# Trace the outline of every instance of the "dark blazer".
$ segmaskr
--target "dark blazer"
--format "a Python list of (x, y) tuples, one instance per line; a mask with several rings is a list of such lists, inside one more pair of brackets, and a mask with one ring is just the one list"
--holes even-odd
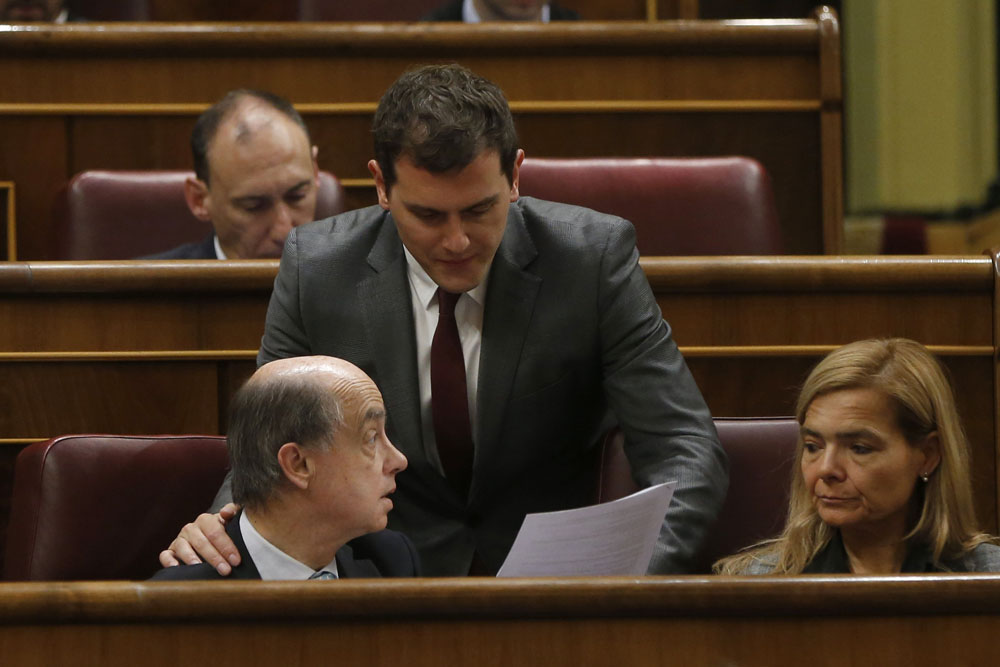
[[(422, 18), (423, 21), (432, 21), (436, 22), (451, 21), (463, 21), (462, 14), (463, 0), (454, 0), (454, 1), (433, 10)], [(573, 20), (580, 20), (580, 16), (576, 11), (561, 7), (558, 5), (550, 2), (550, 20), (554, 21)]]
[(315, 354), (344, 357), (368, 373), (383, 392), (391, 440), (408, 457), (409, 467), (398, 476), (390, 527), (405, 532), (416, 544), (427, 575), (467, 574), (475, 550), (487, 569), (497, 570), (506, 556), (526, 513), (581, 507), (594, 502), (597, 443), (615, 417), (622, 426), (634, 478), (643, 487), (672, 479), (679, 482), (651, 566), (653, 572), (682, 572), (689, 566), (722, 504), (728, 484), (726, 456), (719, 443), (709, 411), (676, 346), (639, 263), (633, 226), (624, 220), (581, 208), (523, 197), (510, 206), (505, 233), (491, 267), (485, 305), (481, 350), (473, 473), (468, 498), (460, 496), (428, 456), (423, 443), (413, 319), (405, 256), (392, 216), (377, 205), (295, 228), (288, 237), (270, 302), (258, 364), (285, 357)]
[(200, 241), (184, 244), (163, 252), (138, 258), (139, 259), (151, 259), (155, 260), (170, 259), (217, 259), (214, 243), (214, 233)]
[[(337, 551), (336, 556), (339, 578), (420, 577), (420, 562), (413, 543), (403, 534), (389, 530), (383, 530), (356, 538)], [(241, 562), (228, 577), (223, 577), (211, 565), (204, 563), (165, 568), (156, 573), (150, 581), (170, 581), (226, 579), (259, 580), (261, 576), (247, 550), (239, 525), (239, 514), (226, 525), (226, 531), (241, 554)]]

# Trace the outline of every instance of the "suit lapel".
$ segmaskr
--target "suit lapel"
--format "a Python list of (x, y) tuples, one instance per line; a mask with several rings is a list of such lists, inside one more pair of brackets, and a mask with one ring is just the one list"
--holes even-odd
[(346, 545), (337, 551), (336, 558), (339, 578), (380, 578), (381, 575), (373, 563), (368, 559), (355, 560), (352, 547), (350, 545)]
[(375, 369), (374, 374), (385, 403), (394, 444), (406, 455), (411, 465), (427, 463), (422, 438), (413, 318), (405, 258), (392, 216), (386, 214), (379, 234), (368, 256), (368, 264), (376, 273), (359, 284), (366, 335)]
[(496, 479), (495, 471), (502, 467), (503, 453), (499, 437), (514, 379), (518, 370), (522, 350), (541, 282), (541, 278), (523, 270), (537, 255), (537, 251), (526, 229), (520, 209), (515, 203), (509, 208), (508, 221), (503, 240), (494, 259), (490, 275), (485, 307), (477, 398), (478, 424), (473, 479), (469, 500), (474, 500), (483, 490), (483, 482), (489, 478)]
[(226, 531), (234, 543), (241, 557), (241, 561), (240, 565), (234, 568), (230, 576), (232, 579), (249, 580), (260, 580), (261, 576), (246, 547), (239, 524), (242, 512), (240, 512), (226, 524)]

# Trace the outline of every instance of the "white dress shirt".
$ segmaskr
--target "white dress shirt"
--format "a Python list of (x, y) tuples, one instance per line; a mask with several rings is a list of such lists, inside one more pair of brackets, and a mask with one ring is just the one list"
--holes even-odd
[(218, 236), (217, 235), (213, 237), (214, 246), (217, 259), (222, 260), (226, 260), (227, 258), (221, 246)]
[[(308, 580), (315, 571), (310, 567), (286, 554), (263, 537), (253, 526), (245, 510), (241, 515), (239, 521), (239, 527), (249, 555), (257, 568), (262, 580)], [(335, 556), (332, 561), (321, 569), (339, 576)]]
[[(437, 285), (404, 246), (408, 269), (407, 273), (411, 292), (411, 304), (414, 319), (423, 439), (426, 457), (443, 473), (436, 445), (431, 407), (431, 389), (430, 362), (431, 346), (438, 321)], [(457, 302), (455, 316), (465, 362), (471, 431), (475, 442), (477, 419), (476, 404), (484, 308), (487, 284), (485, 279), (477, 287), (463, 294)]]

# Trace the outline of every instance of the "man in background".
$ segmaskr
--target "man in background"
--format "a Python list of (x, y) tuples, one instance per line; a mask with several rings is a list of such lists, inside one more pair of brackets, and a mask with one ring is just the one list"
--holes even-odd
[[(263, 365), (233, 399), (227, 444), (231, 459), (233, 496), (244, 509), (226, 528), (241, 556), (241, 564), (231, 572), (234, 579), (296, 580), (418, 575), (419, 563), (414, 546), (403, 534), (385, 530), (396, 474), (406, 468), (407, 460), (390, 442), (385, 431), (386, 416), (382, 396), (370, 378), (353, 364), (330, 357), (297, 357)], [(160, 580), (216, 579), (221, 576), (209, 565), (200, 564), (163, 570), (153, 577)]]
[(212, 223), (215, 232), (203, 240), (150, 256), (145, 259), (259, 259), (280, 257), (286, 237), (293, 227), (314, 220), (319, 180), (316, 147), (312, 145), (304, 121), (291, 104), (279, 96), (261, 91), (237, 90), (229, 93), (199, 117), (192, 132), (191, 145), (195, 174), (185, 182), (185, 196), (189, 209), (198, 219)]
[(466, 23), (477, 23), (487, 21), (539, 21), (544, 22), (570, 20), (580, 20), (579, 14), (573, 10), (561, 7), (547, 0), (454, 0), (434, 10), (423, 18), (427, 21), (462, 21)]
[(65, 5), (65, 0), (0, 0), (0, 19), (4, 22), (49, 22), (58, 24), (81, 19), (73, 16)]

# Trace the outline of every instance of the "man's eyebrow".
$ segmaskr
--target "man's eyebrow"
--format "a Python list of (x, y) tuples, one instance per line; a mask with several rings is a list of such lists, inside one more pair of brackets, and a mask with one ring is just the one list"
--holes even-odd
[(406, 209), (415, 214), (437, 214), (441, 212), (436, 209), (405, 201), (401, 202)]
[(363, 414), (362, 422), (364, 423), (381, 420), (386, 417), (386, 412), (384, 408), (371, 408)]
[[(403, 206), (411, 212), (415, 214), (438, 214), (442, 212), (437, 209), (410, 202), (403, 201)], [(496, 193), (482, 199), (464, 208), (460, 211), (465, 212), (496, 203), (499, 197)]]
[(311, 179), (304, 179), (304, 180), (294, 185), (286, 190), (286, 194), (303, 188), (308, 186), (312, 181)]
[(250, 204), (265, 203), (271, 201), (271, 197), (267, 195), (246, 195), (232, 198), (232, 203), (240, 205)]
[(498, 196), (499, 195), (496, 194), (486, 197), (479, 201), (461, 210), (467, 211), (493, 204), (498, 200)]

